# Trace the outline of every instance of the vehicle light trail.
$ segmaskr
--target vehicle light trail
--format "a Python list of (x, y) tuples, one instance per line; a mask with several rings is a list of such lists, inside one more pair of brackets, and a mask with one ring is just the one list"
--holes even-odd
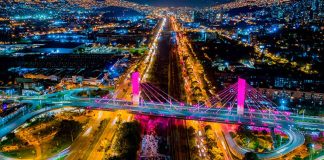
[(87, 136), (91, 133), (92, 129), (92, 127), (89, 127), (86, 131), (82, 136)]
[(152, 45), (149, 50), (147, 57), (145, 59), (144, 64), (148, 64), (148, 65), (145, 70), (143, 74), (142, 73), (143, 77), (143, 82), (145, 82), (147, 78), (148, 72), (151, 69), (153, 61), (154, 60), (153, 57), (156, 53), (157, 44), (158, 40), (161, 35), (161, 33), (166, 23), (166, 18), (163, 18), (162, 23), (159, 29), (158, 30), (158, 31), (154, 38)]

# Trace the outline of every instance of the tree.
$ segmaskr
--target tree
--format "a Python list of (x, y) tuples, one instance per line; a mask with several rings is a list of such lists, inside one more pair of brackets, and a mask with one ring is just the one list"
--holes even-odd
[(115, 148), (121, 159), (125, 159), (129, 160), (133, 159), (137, 159), (137, 151), (139, 150), (141, 141), (141, 131), (142, 129), (140, 123), (136, 121), (132, 121), (134, 122), (130, 122), (122, 123), (120, 127), (117, 132), (117, 138)]
[(191, 126), (190, 126), (187, 131), (189, 139), (191, 139), (195, 137), (195, 129)]
[(209, 130), (213, 128), (209, 125), (206, 125), (204, 128), (206, 133), (207, 130)]
[(256, 153), (252, 152), (247, 152), (247, 154), (246, 152), (243, 160), (259, 160), (259, 159)]
[(267, 135), (268, 132), (264, 129), (263, 131), (262, 129), (262, 133), (264, 136)]
[(311, 136), (307, 134), (305, 136), (305, 144), (312, 143), (313, 141)]
[[(11, 132), (12, 133), (7, 134), (7, 136), (6, 136), (8, 140), (11, 140), (11, 144), (15, 143), (14, 142), (15, 137), (16, 139), (15, 133)], [(0, 143), (1, 145), (1, 141)]]
[(246, 137), (250, 139), (254, 137), (252, 133), (248, 128), (248, 127), (244, 125), (240, 125), (237, 130), (237, 134), (243, 137)]
[(73, 142), (75, 138), (76, 137), (77, 137), (80, 132), (82, 128), (82, 126), (79, 122), (72, 120), (62, 120), (59, 127), (59, 131), (57, 133), (54, 138), (59, 143), (64, 143), (65, 141), (69, 141)]
[(293, 160), (301, 160), (303, 159), (299, 156), (301, 155), (295, 155), (293, 158)]
[(37, 105), (36, 108), (36, 110), (38, 110), (42, 108), (42, 105)]
[[(223, 154), (221, 150), (219, 148), (213, 147), (212, 149), (207, 152), (210, 152), (210, 154), (209, 154), (212, 159), (224, 159), (223, 155), (222, 157)], [(220, 158), (215, 158), (218, 157)]]
[(258, 140), (254, 141), (254, 147), (255, 151), (259, 151), (257, 150), (261, 147)]
[(7, 139), (11, 139), (15, 138), (15, 133), (12, 132), (6, 135)]
[(212, 149), (213, 148), (216, 146), (217, 146), (217, 145), (216, 141), (217, 142), (214, 136), (214, 132), (212, 130), (208, 130), (205, 132), (206, 138), (206, 145), (208, 149)]

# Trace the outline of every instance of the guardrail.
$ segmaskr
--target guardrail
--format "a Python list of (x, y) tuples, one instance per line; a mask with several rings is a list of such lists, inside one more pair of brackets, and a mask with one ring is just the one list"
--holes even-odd
[(26, 106), (22, 106), (24, 107), (21, 107), (17, 110), (4, 117), (1, 117), (1, 126), (3, 126), (9, 121), (15, 118), (22, 113), (24, 116), (24, 114), (29, 112), (29, 111)]

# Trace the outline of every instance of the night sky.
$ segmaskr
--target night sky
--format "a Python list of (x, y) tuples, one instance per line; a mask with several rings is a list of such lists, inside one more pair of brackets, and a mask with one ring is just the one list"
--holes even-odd
[(211, 6), (217, 4), (229, 2), (234, 0), (127, 0), (129, 1), (138, 3), (143, 4), (151, 5), (156, 6), (166, 6), (170, 7), (175, 6), (173, 7), (183, 6), (198, 7), (202, 7)]

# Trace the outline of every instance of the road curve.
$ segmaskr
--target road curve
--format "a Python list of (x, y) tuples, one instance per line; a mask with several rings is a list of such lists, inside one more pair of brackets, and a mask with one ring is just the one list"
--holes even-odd
[[(259, 153), (257, 154), (260, 159), (276, 159), (291, 152), (292, 151), (296, 148), (304, 144), (305, 139), (303, 135), (298, 131), (294, 129), (281, 128), (281, 130), (287, 134), (289, 138), (289, 142), (270, 152), (266, 153)], [(241, 158), (243, 157), (245, 153), (249, 152), (249, 150), (243, 148), (238, 145), (229, 134), (228, 130), (224, 129), (224, 134), (227, 142), (231, 149), (231, 150), (235, 156)], [(232, 150), (233, 148), (234, 150), (234, 151)]]

